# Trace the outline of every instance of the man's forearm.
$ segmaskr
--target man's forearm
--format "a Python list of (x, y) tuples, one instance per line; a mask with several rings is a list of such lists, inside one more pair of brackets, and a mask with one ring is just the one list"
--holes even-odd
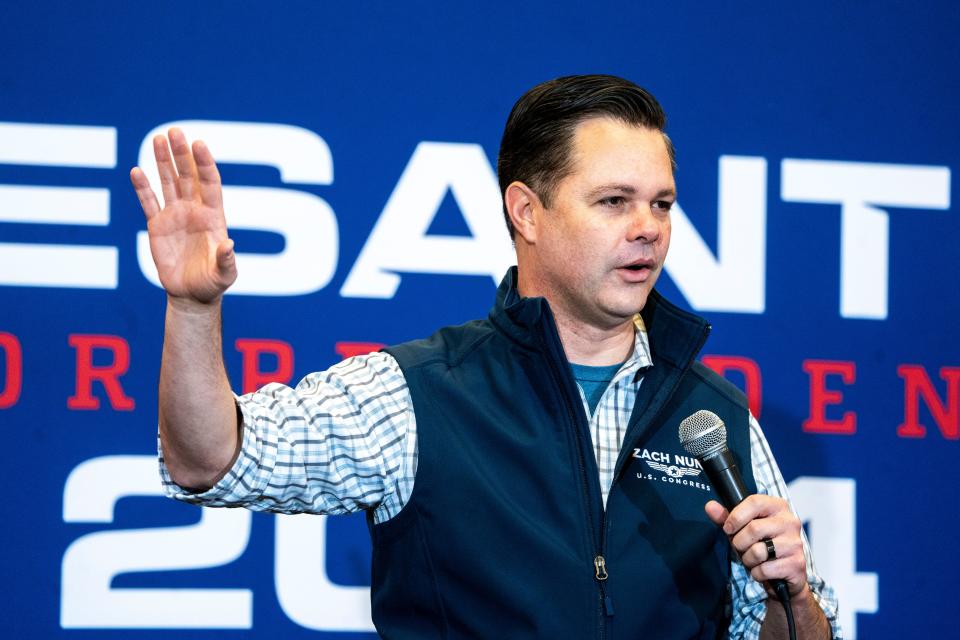
[[(832, 630), (823, 611), (813, 596), (812, 592), (808, 588), (800, 594), (793, 597), (791, 601), (796, 627), (798, 640), (829, 640), (832, 636)], [(787, 640), (789, 636), (785, 610), (779, 601), (772, 597), (767, 600), (767, 612), (761, 628), (760, 640)]]
[(221, 309), (219, 303), (206, 305), (169, 298), (166, 312), (164, 344), (159, 386), (159, 422), (165, 462), (173, 480), (182, 486), (194, 489), (210, 488), (229, 469), (235, 459), (239, 445), (237, 410), (222, 359)]

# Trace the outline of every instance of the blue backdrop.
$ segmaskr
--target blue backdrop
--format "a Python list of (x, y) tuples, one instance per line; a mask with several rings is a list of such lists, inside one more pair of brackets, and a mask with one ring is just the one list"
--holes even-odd
[(960, 491), (951, 473), (960, 444), (960, 351), (947, 332), (960, 313), (954, 261), (960, 228), (952, 206), (960, 136), (957, 114), (960, 14), (953, 3), (702, 3), (543, 4), (353, 3), (67, 3), (35, 2), (4, 6), (0, 29), (0, 422), (4, 435), (4, 594), (0, 624), (4, 637), (298, 637), (359, 638), (371, 633), (367, 597), (369, 545), (362, 518), (280, 518), (234, 510), (208, 513), (158, 497), (155, 466), (156, 389), (165, 299), (137, 242), (146, 225), (126, 175), (155, 129), (174, 123), (209, 141), (228, 187), (228, 216), (241, 258), (241, 282), (225, 303), (225, 359), (236, 390), (270, 376), (297, 379), (371, 343), (394, 343), (485, 314), (509, 254), (492, 172), (502, 126), (515, 99), (531, 85), (558, 75), (601, 72), (625, 76), (654, 91), (665, 107), (680, 166), (673, 246), (659, 290), (715, 325), (703, 355), (750, 393), (811, 536), (819, 568), (838, 588), (848, 638), (952, 637), (954, 546)]

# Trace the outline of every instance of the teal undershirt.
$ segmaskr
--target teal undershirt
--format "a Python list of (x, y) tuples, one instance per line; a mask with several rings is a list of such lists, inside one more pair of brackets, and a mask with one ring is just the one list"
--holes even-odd
[(591, 416), (594, 412), (604, 392), (615, 375), (621, 367), (623, 363), (607, 366), (592, 366), (570, 363), (575, 379), (583, 391), (588, 403)]

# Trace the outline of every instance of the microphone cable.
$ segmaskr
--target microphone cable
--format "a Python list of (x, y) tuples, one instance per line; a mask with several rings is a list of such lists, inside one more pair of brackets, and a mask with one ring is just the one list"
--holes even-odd
[(791, 598), (786, 582), (782, 580), (773, 581), (773, 585), (778, 599), (781, 603), (784, 609), (786, 616), (788, 628), (789, 640), (797, 640), (794, 617), (792, 609)]

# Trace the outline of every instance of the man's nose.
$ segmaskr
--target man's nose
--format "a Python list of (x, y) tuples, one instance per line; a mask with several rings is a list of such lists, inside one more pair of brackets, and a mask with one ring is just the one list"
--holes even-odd
[(661, 230), (661, 222), (649, 204), (645, 204), (636, 207), (631, 218), (631, 223), (628, 232), (628, 240), (633, 241), (639, 241), (649, 243), (656, 241), (659, 237)]

